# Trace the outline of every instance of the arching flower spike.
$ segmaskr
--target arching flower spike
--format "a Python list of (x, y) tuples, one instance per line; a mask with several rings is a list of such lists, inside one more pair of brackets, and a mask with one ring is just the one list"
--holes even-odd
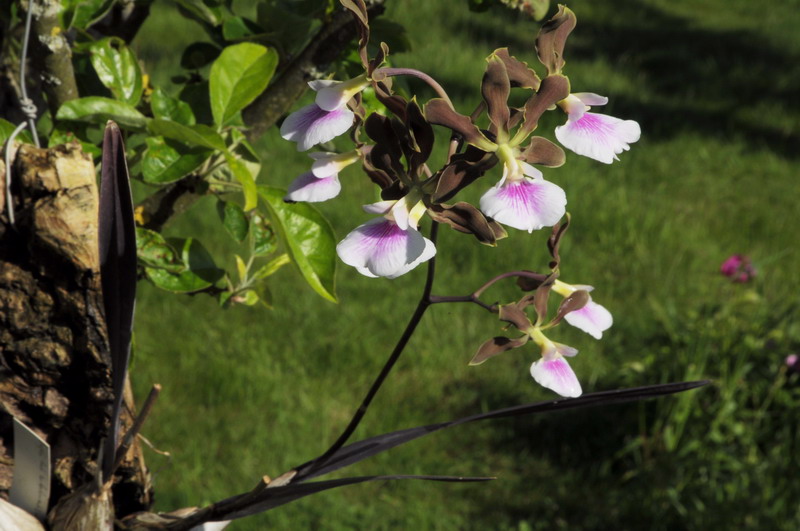
[(563, 125), (555, 128), (555, 134), (560, 143), (577, 154), (582, 155), (610, 165), (615, 160), (619, 160), (617, 155), (630, 149), (630, 144), (639, 140), (641, 132), (639, 124), (632, 120), (624, 120), (606, 115), (588, 112), (592, 106), (606, 105), (608, 98), (591, 93), (573, 93), (557, 104), (568, 114), (568, 121)]

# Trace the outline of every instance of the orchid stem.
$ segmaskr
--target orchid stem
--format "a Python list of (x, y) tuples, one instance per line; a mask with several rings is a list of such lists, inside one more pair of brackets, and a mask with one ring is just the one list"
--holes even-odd
[(445, 100), (450, 107), (454, 109), (454, 107), (448, 95), (442, 86), (437, 81), (427, 74), (419, 70), (407, 68), (387, 68), (379, 68), (377, 71), (389, 77), (403, 75), (407, 75), (419, 78), (427, 83), (441, 98)]
[[(326, 452), (316, 462), (317, 467), (321, 466), (329, 460), (347, 441), (359, 425), (372, 401), (403, 352), (408, 342), (414, 333), (425, 311), (431, 303), (431, 292), (435, 275), (435, 266), (436, 258), (432, 257), (428, 264), (426, 280), (422, 295), (416, 308), (404, 331), (374, 382), (348, 425), (340, 436)], [(434, 221), (431, 226), (430, 239), (435, 245), (437, 240), (439, 223)]]

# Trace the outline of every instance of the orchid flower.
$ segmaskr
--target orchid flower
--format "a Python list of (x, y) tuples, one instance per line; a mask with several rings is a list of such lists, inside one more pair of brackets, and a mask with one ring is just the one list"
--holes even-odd
[(287, 140), (297, 142), (297, 151), (306, 151), (315, 145), (329, 141), (345, 132), (353, 125), (354, 113), (347, 108), (347, 104), (353, 96), (368, 86), (367, 76), (363, 75), (344, 82), (332, 80), (317, 80), (309, 82), (309, 86), (317, 93), (315, 102), (300, 109), (291, 114), (286, 118), (281, 126), (280, 132), (282, 137)]
[(337, 196), (341, 190), (341, 185), (338, 178), (338, 173), (343, 169), (359, 160), (359, 155), (357, 149), (343, 154), (320, 152), (310, 153), (309, 155), (314, 161), (311, 171), (302, 174), (289, 185), (288, 192), (284, 199), (285, 201), (296, 202), (300, 201), (309, 202), (322, 202)]
[(488, 216), (505, 225), (530, 232), (546, 226), (554, 226), (565, 213), (567, 200), (564, 190), (558, 186), (545, 180), (540, 171), (529, 164), (517, 159), (513, 149), (505, 145), (500, 145), (496, 152), (504, 165), (503, 176), (496, 186), (487, 191), (480, 199), (480, 209)]
[[(433, 257), (436, 252), (433, 242), (423, 236), (417, 229), (417, 225), (426, 208), (422, 201), (409, 200), (410, 194), (396, 201), (383, 201), (365, 206), (364, 210), (370, 213), (380, 214), (384, 216), (371, 220), (350, 232), (337, 246), (337, 253), (343, 262), (356, 268), (360, 274), (370, 277), (378, 277), (395, 278), (404, 274)], [(413, 202), (415, 206), (409, 207)]]
[(577, 154), (585, 156), (610, 165), (615, 160), (619, 160), (617, 155), (630, 149), (629, 144), (639, 140), (641, 132), (639, 124), (632, 120), (624, 120), (606, 115), (588, 112), (592, 106), (598, 106), (607, 104), (608, 98), (591, 93), (574, 93), (557, 103), (568, 115), (568, 121), (563, 125), (555, 128), (555, 134), (560, 143)]
[(534, 327), (529, 333), (530, 338), (541, 347), (542, 358), (534, 362), (530, 368), (530, 372), (535, 381), (544, 387), (552, 390), (561, 396), (574, 398), (582, 395), (582, 388), (574, 372), (565, 358), (574, 356), (579, 352), (571, 347), (551, 341), (544, 335), (539, 327)]
[[(612, 326), (613, 322), (613, 318), (610, 312), (603, 306), (595, 302), (589, 297), (588, 302), (580, 309), (568, 313), (563, 317), (569, 324), (587, 333), (597, 339), (601, 339), (603, 332)], [(595, 289), (591, 286), (583, 285), (572, 285), (556, 280), (552, 288), (553, 291), (566, 298), (576, 291), (581, 290), (589, 292)]]

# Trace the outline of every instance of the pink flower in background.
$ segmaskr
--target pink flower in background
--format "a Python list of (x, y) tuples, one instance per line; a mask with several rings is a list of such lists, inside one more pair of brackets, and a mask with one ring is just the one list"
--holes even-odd
[(734, 254), (725, 260), (720, 267), (720, 272), (725, 276), (731, 278), (734, 282), (743, 283), (751, 281), (756, 274), (756, 270), (748, 256), (739, 254)]
[(789, 354), (785, 359), (785, 364), (787, 368), (789, 373), (796, 373), (800, 374), (800, 357), (796, 354)]
[(608, 98), (591, 93), (575, 93), (570, 95), (558, 104), (568, 115), (568, 121), (563, 125), (555, 128), (555, 134), (560, 143), (577, 154), (582, 155), (610, 165), (615, 160), (619, 160), (617, 155), (630, 149), (629, 144), (639, 140), (641, 133), (639, 124), (632, 120), (624, 120), (607, 115), (588, 112), (592, 106), (598, 106), (607, 104)]

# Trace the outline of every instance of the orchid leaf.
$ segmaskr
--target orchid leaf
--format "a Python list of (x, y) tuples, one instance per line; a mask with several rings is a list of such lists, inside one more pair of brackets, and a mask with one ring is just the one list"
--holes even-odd
[(103, 477), (107, 478), (111, 476), (118, 437), (119, 421), (130, 350), (136, 289), (136, 241), (132, 199), (127, 165), (121, 131), (115, 123), (109, 121), (104, 132), (98, 226), (99, 255), (103, 305), (111, 362), (111, 374), (114, 397), (110, 432), (106, 440), (102, 467)]

